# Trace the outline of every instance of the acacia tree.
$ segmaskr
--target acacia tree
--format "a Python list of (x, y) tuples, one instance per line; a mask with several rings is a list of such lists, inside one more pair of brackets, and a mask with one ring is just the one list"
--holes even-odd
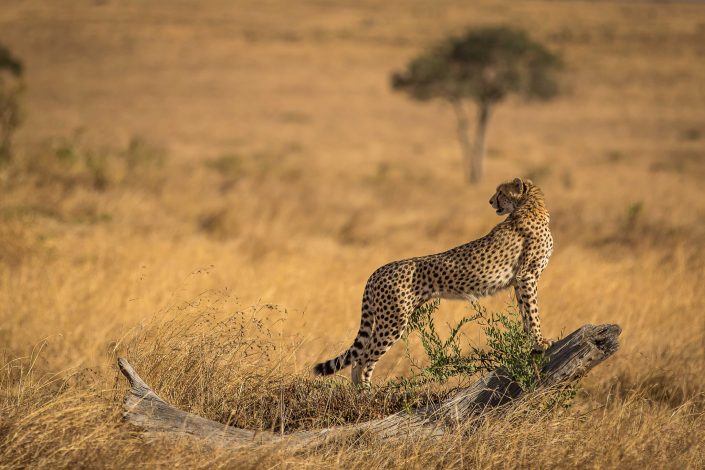
[[(456, 113), (458, 136), (463, 153), (465, 174), (469, 182), (477, 182), (482, 178), (486, 131), (493, 107), (512, 93), (526, 99), (548, 100), (557, 94), (558, 88), (555, 75), (561, 64), (560, 58), (532, 39), (524, 31), (507, 27), (487, 27), (465, 31), (463, 35), (446, 39), (412, 60), (403, 71), (393, 73), (391, 83), (394, 90), (405, 92), (414, 99), (422, 101), (439, 98), (449, 101)], [(470, 99), (477, 105), (477, 117), (474, 143), (471, 147), (468, 133), (469, 121), (465, 103)]]
[(11, 154), (11, 139), (13, 131), (20, 125), (20, 107), (19, 102), (23, 87), (22, 79), (23, 73), (23, 67), (21, 62), (4, 46), (0, 43), (0, 163), (10, 160)]

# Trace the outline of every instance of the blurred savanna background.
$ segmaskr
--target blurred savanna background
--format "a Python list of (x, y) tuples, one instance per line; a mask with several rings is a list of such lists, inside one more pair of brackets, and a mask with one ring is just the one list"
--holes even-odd
[[(700, 2), (620, 1), (335, 1), (96, 1), (52, 2), (4, 0), (0, 4), (0, 41), (22, 65), (21, 75), (3, 81), (15, 93), (20, 118), (0, 170), (0, 466), (10, 468), (177, 466), (188, 468), (306, 467), (629, 468), (702, 468), (705, 464), (705, 61), (705, 4)], [(623, 329), (620, 352), (583, 381), (571, 408), (531, 417), (500, 417), (484, 424), (474, 436), (390, 445), (373, 439), (304, 452), (278, 447), (240, 450), (212, 449), (195, 442), (144, 441), (120, 420), (120, 403), (127, 385), (115, 368), (116, 356), (125, 355), (160, 395), (185, 409), (250, 428), (287, 430), (365, 419), (397, 406), (377, 390), (373, 400), (347, 387), (348, 369), (341, 378), (313, 379), (309, 368), (349, 347), (359, 324), (360, 300), (367, 276), (388, 261), (442, 251), (482, 236), (501, 220), (487, 203), (498, 182), (516, 177), (532, 178), (545, 192), (556, 249), (539, 285), (543, 330), (554, 339), (586, 323), (618, 323)], [(560, 92), (546, 103), (509, 97), (494, 108), (488, 128), (484, 178), (476, 184), (466, 183), (452, 106), (442, 100), (421, 103), (391, 89), (390, 76), (435, 43), (469, 29), (496, 25), (520, 28), (561, 58)], [(423, 350), (413, 341), (398, 344), (379, 362), (373, 382), (410, 374), (408, 355), (423, 361)], [(445, 301), (435, 316), (441, 326), (468, 313), (468, 304)], [(502, 310), (513, 302), (509, 291), (481, 301), (490, 310)], [(482, 345), (481, 331), (469, 325), (465, 340)]]

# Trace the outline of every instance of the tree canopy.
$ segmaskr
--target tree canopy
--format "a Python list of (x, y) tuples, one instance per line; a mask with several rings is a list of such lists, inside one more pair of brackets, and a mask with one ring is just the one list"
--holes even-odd
[(487, 27), (478, 29), (472, 29), (459, 36), (454, 36), (442, 41), (410, 62), (403, 72), (393, 73), (392, 86), (395, 90), (404, 91), (417, 100), (442, 98), (454, 101), (470, 98), (486, 105), (491, 105), (502, 100), (511, 92), (528, 99), (549, 99), (559, 91), (552, 73), (562, 65), (559, 57), (531, 38), (524, 31), (507, 27)]

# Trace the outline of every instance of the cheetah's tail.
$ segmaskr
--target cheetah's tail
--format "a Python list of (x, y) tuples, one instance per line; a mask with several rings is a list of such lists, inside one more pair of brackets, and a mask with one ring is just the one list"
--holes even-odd
[(319, 376), (330, 375), (352, 364), (354, 360), (361, 356), (372, 335), (375, 325), (375, 321), (370, 306), (370, 281), (369, 279), (363, 297), (363, 305), (359, 329), (353, 344), (344, 352), (338, 356), (330, 360), (317, 364), (313, 369), (314, 374)]
[(351, 365), (354, 360), (361, 355), (366, 345), (370, 338), (372, 327), (375, 322), (368, 321), (369, 315), (363, 314), (361, 326), (353, 345), (347, 350), (338, 356), (330, 360), (318, 364), (312, 369), (315, 375), (323, 376), (333, 374), (342, 369)]
[(352, 347), (338, 356), (330, 360), (317, 364), (313, 369), (314, 374), (320, 376), (331, 375), (348, 366), (352, 363), (352, 355), (351, 353)]

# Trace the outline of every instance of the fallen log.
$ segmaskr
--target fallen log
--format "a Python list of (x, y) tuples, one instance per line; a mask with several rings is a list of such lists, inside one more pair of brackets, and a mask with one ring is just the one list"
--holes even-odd
[[(130, 388), (124, 400), (125, 420), (139, 428), (150, 437), (169, 435), (174, 436), (190, 436), (209, 440), (219, 445), (230, 446), (243, 446), (285, 441), (290, 445), (301, 446), (321, 444), (332, 438), (337, 438), (369, 432), (386, 439), (412, 434), (419, 437), (437, 436), (479, 417), (484, 413), (515, 400), (524, 393), (517, 383), (502, 369), (495, 370), (468, 387), (460, 389), (449, 398), (436, 406), (421, 408), (408, 412), (404, 411), (379, 419), (361, 423), (309, 431), (301, 431), (286, 435), (243, 429), (217, 422), (177, 409), (158, 396), (140, 377), (125, 358), (118, 358), (118, 366), (129, 382)], [(538, 390), (573, 383), (617, 351), (619, 347), (618, 337), (621, 332), (619, 325), (585, 325), (553, 345), (546, 352)]]

